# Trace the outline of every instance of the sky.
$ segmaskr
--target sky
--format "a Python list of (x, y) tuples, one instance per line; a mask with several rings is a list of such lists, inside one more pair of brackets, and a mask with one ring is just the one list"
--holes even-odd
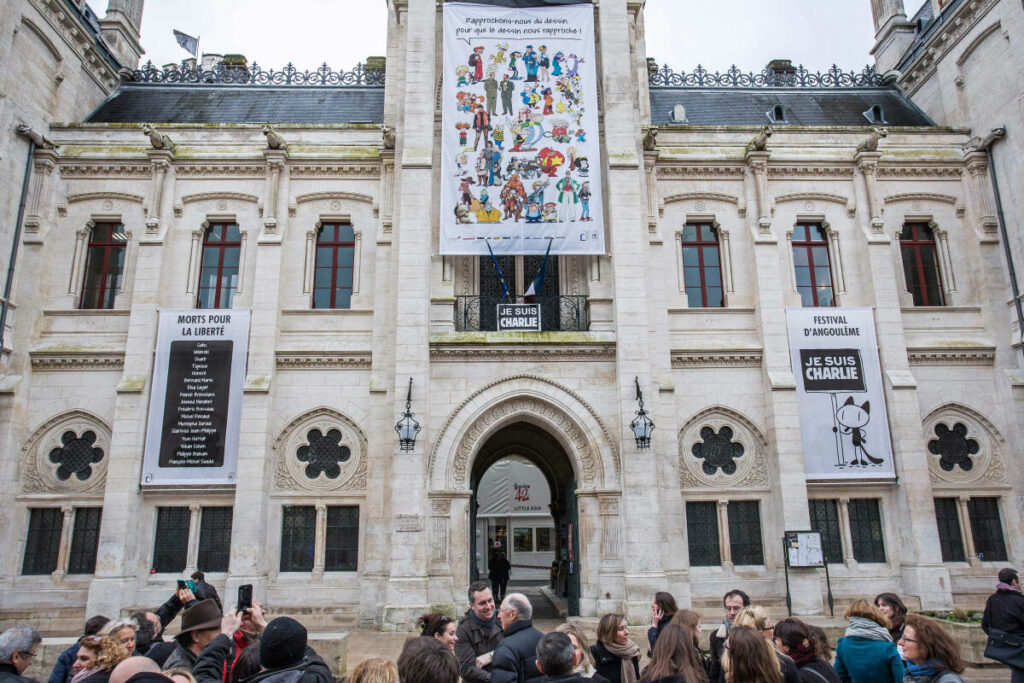
[[(773, 58), (787, 58), (814, 71), (825, 70), (834, 63), (847, 70), (857, 70), (872, 61), (868, 53), (874, 41), (869, 0), (713, 0), (647, 0), (645, 17), (648, 55), (678, 71), (690, 71), (699, 64), (712, 71), (724, 70), (734, 63), (744, 70), (759, 71)], [(335, 69), (350, 69), (368, 56), (385, 54), (386, 1), (378, 0), (147, 0), (142, 25), (143, 64), (149, 58), (157, 65), (179, 61), (189, 55), (174, 42), (172, 28), (200, 38), (200, 52), (241, 53), (265, 67), (279, 69), (291, 61), (299, 70), (313, 70), (325, 62)], [(92, 5), (101, 16), (106, 10), (106, 0), (93, 0)], [(915, 2), (908, 0), (908, 12)]]

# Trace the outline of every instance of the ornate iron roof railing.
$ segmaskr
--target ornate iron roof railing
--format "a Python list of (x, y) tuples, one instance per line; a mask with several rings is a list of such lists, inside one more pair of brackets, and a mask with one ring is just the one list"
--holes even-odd
[(369, 69), (361, 63), (349, 71), (334, 71), (325, 63), (314, 71), (299, 71), (290, 63), (282, 70), (265, 70), (256, 63), (242, 64), (219, 63), (206, 69), (187, 60), (178, 65), (159, 68), (149, 62), (139, 69), (123, 71), (123, 79), (130, 83), (182, 84), (215, 84), (269, 86), (382, 86), (386, 82), (384, 69)]
[(724, 73), (718, 72), (711, 73), (699, 65), (691, 72), (675, 72), (665, 64), (655, 70), (653, 64), (649, 76), (649, 85), (656, 87), (735, 87), (758, 88), (785, 87), (830, 88), (869, 87), (885, 85), (885, 79), (869, 64), (860, 72), (845, 72), (835, 65), (825, 72), (811, 72), (801, 65), (778, 71), (768, 67), (758, 73), (744, 72), (734, 65)]

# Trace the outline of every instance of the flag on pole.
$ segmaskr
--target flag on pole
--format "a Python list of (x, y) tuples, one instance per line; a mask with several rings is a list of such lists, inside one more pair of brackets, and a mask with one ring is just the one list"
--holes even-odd
[(174, 37), (179, 45), (194, 57), (197, 57), (198, 43), (198, 38), (190, 36), (177, 30), (173, 30)]
[(510, 294), (503, 275), (499, 264), (490, 246), (489, 242), (485, 237), (485, 241), (493, 263), (496, 269), (503, 292), (501, 300), (505, 300), (505, 298), (510, 297)]
[(538, 295), (543, 291), (546, 269), (553, 238), (550, 238), (544, 259), (538, 273), (525, 293), (524, 296), (528, 303), (533, 303), (530, 299)]

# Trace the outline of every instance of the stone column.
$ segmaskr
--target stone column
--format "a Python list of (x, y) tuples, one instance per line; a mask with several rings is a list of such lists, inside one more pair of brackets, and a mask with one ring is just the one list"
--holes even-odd
[(152, 170), (152, 177), (150, 186), (148, 202), (146, 208), (146, 232), (151, 234), (160, 232), (161, 217), (166, 178), (174, 156), (173, 151), (160, 149), (148, 149), (147, 154), (151, 160)]
[(24, 231), (23, 239), (27, 242), (32, 242), (37, 238), (45, 218), (46, 209), (43, 203), (48, 197), (50, 190), (50, 179), (56, 166), (56, 162), (59, 156), (55, 150), (37, 148), (34, 153), (33, 170), (29, 192), (29, 202), (23, 223)]
[[(758, 319), (763, 346), (762, 377), (766, 411), (766, 437), (777, 456), (779, 485), (775, 492), (775, 501), (781, 508), (781, 521), (785, 529), (806, 529), (810, 527), (803, 449), (796, 393), (796, 383), (791, 364), (786, 316), (786, 293), (793, 290), (793, 274), (789, 258), (781, 256), (768, 205), (768, 152), (749, 151), (747, 157), (751, 180), (747, 185), (747, 205), (758, 207), (754, 217), (748, 209), (748, 228), (754, 239), (753, 249), (755, 273), (754, 291), (759, 292)], [(816, 572), (790, 572), (790, 582), (794, 614), (822, 614), (821, 581)], [(765, 562), (770, 565), (777, 544), (767, 543), (765, 547)]]
[(963, 178), (968, 185), (966, 193), (970, 201), (970, 210), (979, 234), (994, 237), (998, 230), (998, 224), (989, 178), (989, 169), (987, 156), (984, 152), (974, 151), (965, 155), (965, 164), (969, 174)]
[[(902, 538), (889, 540), (889, 549), (898, 555), (907, 593), (920, 596), (923, 610), (952, 608), (952, 598), (949, 572), (942, 563), (927, 458), (927, 448), (921, 425), (921, 407), (918, 397), (916, 380), (909, 364), (898, 291), (905, 286), (902, 272), (897, 270), (892, 257), (890, 238), (884, 233), (880, 218), (877, 226), (874, 220), (861, 248), (865, 249), (871, 288), (863, 293), (866, 301), (874, 301), (876, 327), (888, 418), (891, 429), (895, 469), (899, 477), (899, 485), (890, 499), (897, 509), (891, 511), (901, 522), (899, 528)], [(864, 166), (863, 156), (869, 153), (860, 153), (857, 166)], [(871, 185), (866, 185), (870, 202)]]
[(958, 512), (958, 519), (965, 550), (966, 558), (972, 568), (981, 568), (981, 562), (978, 558), (973, 536), (973, 531), (970, 524), (969, 511), (968, 504), (970, 499), (970, 495), (962, 495), (957, 498)]
[(863, 181), (869, 216), (869, 228), (871, 233), (878, 234), (883, 233), (884, 222), (881, 216), (882, 208), (877, 189), (877, 165), (881, 156), (881, 152), (858, 152), (855, 159), (859, 173)]
[(326, 504), (319, 501), (316, 505), (315, 538), (314, 551), (314, 565), (312, 573), (313, 578), (316, 582), (322, 580), (325, 572), (326, 538)]
[(629, 530), (622, 546), (625, 612), (630, 621), (649, 619), (650, 596), (665, 585), (662, 533), (659, 523), (659, 453), (677, 448), (671, 429), (655, 430), (650, 449), (639, 450), (629, 426), (637, 410), (636, 377), (640, 384), (647, 407), (655, 424), (670, 425), (671, 407), (661, 405), (650, 340), (650, 289), (647, 264), (651, 257), (644, 192), (644, 175), (641, 148), (637, 77), (632, 68), (629, 20), (626, 0), (607, 0), (598, 6), (598, 42), (601, 84), (604, 97), (604, 134), (608, 163), (606, 214), (612, 259), (614, 310), (613, 322), (617, 340), (616, 386), (618, 414), (614, 419), (621, 440), (623, 492), (622, 513), (624, 528)]
[(194, 503), (189, 505), (190, 518), (186, 559), (186, 566), (185, 573), (190, 574), (196, 571), (198, 562), (201, 516), (201, 505)]
[(263, 206), (264, 224), (264, 229), (267, 234), (273, 234), (277, 232), (278, 226), (278, 208), (282, 173), (288, 159), (288, 152), (284, 149), (266, 149), (263, 153), (267, 161), (267, 188)]
[(70, 547), (72, 537), (74, 516), (74, 509), (71, 504), (61, 506), (63, 516), (62, 523), (62, 530), (59, 544), (57, 564), (57, 568), (51, 575), (55, 582), (61, 582), (66, 575), (68, 570)]
[(140, 57), (145, 52), (139, 42), (141, 24), (144, 4), (144, 0), (109, 0), (106, 16), (99, 22), (103, 38), (125, 67), (134, 68), (138, 65)]
[(411, 629), (418, 614), (427, 609), (427, 536), (424, 521), (428, 504), (424, 483), (427, 478), (427, 419), (429, 415), (429, 326), (431, 254), (435, 251), (431, 221), (434, 194), (433, 163), (435, 142), (434, 99), (437, 28), (440, 7), (432, 0), (408, 0), (407, 13), (401, 22), (405, 32), (404, 81), (396, 148), (396, 186), (400, 193), (395, 217), (396, 271), (395, 359), (391, 385), (391, 414), (396, 421), (405, 409), (407, 388), (412, 377), (412, 406), (424, 428), (411, 451), (401, 451), (395, 434), (381, 438), (380, 458), (391, 458), (389, 489), (390, 519), (399, 521), (400, 538), (388, 545), (388, 575), (382, 614), (385, 627)]
[(875, 31), (875, 45), (870, 54), (874, 55), (879, 72), (884, 73), (895, 66), (914, 38), (914, 24), (907, 19), (903, 0), (871, 0), (871, 5)]
[(853, 551), (852, 540), (850, 533), (849, 512), (848, 507), (849, 501), (849, 497), (841, 497), (837, 502), (841, 541), (844, 563), (848, 568), (852, 569), (856, 567), (856, 562)]
[(727, 570), (732, 570), (734, 566), (731, 556), (731, 547), (730, 532), (728, 522), (728, 499), (721, 499), (716, 502), (716, 508), (719, 530), (720, 558), (721, 566)]

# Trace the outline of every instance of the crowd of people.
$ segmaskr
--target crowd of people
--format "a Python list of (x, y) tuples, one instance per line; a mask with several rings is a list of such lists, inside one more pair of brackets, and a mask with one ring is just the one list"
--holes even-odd
[[(396, 662), (377, 658), (363, 660), (348, 673), (346, 683), (497, 683), (584, 682), (629, 683), (961, 683), (965, 666), (956, 642), (937, 621), (910, 612), (899, 596), (891, 592), (853, 601), (846, 612), (849, 625), (833, 651), (824, 630), (792, 616), (775, 622), (739, 588), (724, 595), (722, 623), (710, 633), (708, 651), (701, 649), (701, 614), (678, 607), (671, 593), (657, 592), (652, 602), (645, 661), (622, 614), (602, 615), (593, 645), (578, 624), (564, 623), (545, 635), (533, 625), (533, 606), (523, 593), (508, 593), (497, 605), (489, 584), (475, 581), (468, 589), (469, 608), (459, 621), (441, 613), (424, 614), (419, 620), (420, 636), (407, 639)], [(79, 641), (61, 654), (47, 683), (334, 683), (334, 675), (324, 660), (309, 646), (307, 628), (288, 616), (269, 620), (257, 599), (224, 612), (216, 592), (197, 574), (193, 587), (181, 585), (168, 601), (152, 612), (138, 612), (124, 619), (90, 618)], [(1010, 666), (1013, 683), (1024, 683), (1024, 597), (1019, 573), (1009, 568), (1000, 571), (997, 589), (987, 602), (981, 626), (989, 636), (987, 655)], [(22, 624), (0, 633), (0, 683), (36, 683), (22, 675), (37, 655), (41, 637), (33, 627)], [(181, 612), (181, 631), (171, 640), (164, 640), (164, 629)]]

